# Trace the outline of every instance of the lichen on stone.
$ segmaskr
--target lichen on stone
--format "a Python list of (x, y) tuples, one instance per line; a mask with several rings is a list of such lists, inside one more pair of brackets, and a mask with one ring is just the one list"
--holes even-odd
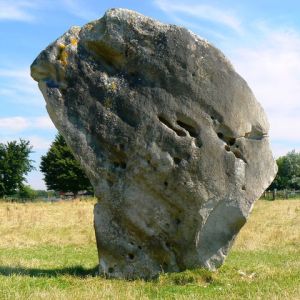
[(58, 46), (58, 54), (57, 58), (64, 67), (67, 65), (68, 61), (67, 62), (68, 58), (68, 55), (66, 47), (67, 46), (61, 43), (59, 43)]

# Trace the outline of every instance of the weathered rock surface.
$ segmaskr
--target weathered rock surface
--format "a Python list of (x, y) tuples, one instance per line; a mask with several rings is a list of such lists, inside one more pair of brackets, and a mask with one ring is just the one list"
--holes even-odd
[(236, 73), (231, 65), (219, 50), (184, 28), (160, 23), (135, 12), (123, 9), (111, 9), (103, 17), (82, 27), (73, 27), (41, 53), (31, 66), (32, 76), (38, 83), (47, 103), (47, 108), (51, 118), (58, 129), (63, 135), (92, 182), (99, 200), (94, 211), (96, 236), (100, 263), (100, 271), (112, 277), (147, 278), (155, 276), (161, 271), (170, 272), (203, 266), (213, 270), (221, 265), (239, 231), (246, 221), (254, 202), (270, 184), (277, 172), (268, 141), (268, 123), (264, 112), (244, 80)]

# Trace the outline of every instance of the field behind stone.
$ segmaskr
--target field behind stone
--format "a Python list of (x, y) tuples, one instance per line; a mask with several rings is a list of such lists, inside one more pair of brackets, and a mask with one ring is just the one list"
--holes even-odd
[(96, 201), (92, 200), (46, 203), (41, 202), (21, 204), (0, 202), (0, 299), (142, 299), (300, 299), (300, 200), (257, 201), (248, 223), (242, 230), (224, 265), (216, 273), (200, 269), (174, 274), (163, 274), (156, 280), (147, 282), (140, 280), (133, 281), (111, 280), (96, 276), (97, 253), (93, 228), (93, 206)]

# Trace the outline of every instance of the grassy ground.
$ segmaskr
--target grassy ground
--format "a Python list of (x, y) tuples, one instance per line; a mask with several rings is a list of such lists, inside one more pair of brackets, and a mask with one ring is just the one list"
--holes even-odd
[(260, 200), (256, 204), (248, 223), (242, 230), (224, 265), (215, 273), (199, 269), (182, 273), (161, 275), (157, 280), (149, 282), (135, 281), (109, 280), (95, 276), (95, 267), (97, 263), (97, 256), (92, 221), (93, 201), (73, 202), (14, 204), (0, 203), (0, 299), (129, 299), (300, 299), (300, 200), (280, 201), (269, 202)]

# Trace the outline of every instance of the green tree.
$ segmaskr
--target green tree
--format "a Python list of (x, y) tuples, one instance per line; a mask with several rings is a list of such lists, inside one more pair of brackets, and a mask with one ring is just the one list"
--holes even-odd
[(35, 168), (31, 165), (33, 161), (29, 159), (29, 155), (33, 152), (29, 142), (21, 139), (19, 142), (15, 141), (8, 142), (5, 144), (0, 142), (0, 197), (3, 197), (5, 195), (10, 195), (14, 194), (22, 187), (25, 180), (25, 176), (29, 172)]
[(300, 153), (297, 153), (294, 149), (293, 151), (286, 153), (288, 154), (277, 159), (278, 171), (278, 172), (273, 182), (270, 187), (271, 189), (275, 189), (275, 188), (280, 190), (285, 189), (300, 189)]
[(62, 135), (58, 134), (55, 139), (51, 146), (46, 155), (41, 158), (40, 170), (44, 175), (44, 179), (46, 183), (47, 188), (55, 191), (62, 192), (72, 192), (76, 198), (79, 191), (92, 191), (92, 187), (89, 180), (83, 171), (79, 164), (74, 157), (70, 149), (67, 145)]
[(22, 185), (19, 190), (18, 194), (19, 198), (24, 199), (30, 199), (32, 200), (36, 198), (38, 194), (37, 193), (37, 192), (28, 185)]

